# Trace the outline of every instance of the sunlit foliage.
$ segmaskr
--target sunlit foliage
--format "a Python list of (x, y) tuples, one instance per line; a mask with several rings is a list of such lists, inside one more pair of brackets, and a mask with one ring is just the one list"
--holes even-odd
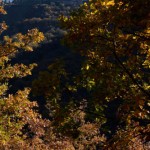
[[(62, 16), (61, 18), (63, 27), (68, 31), (65, 41), (76, 51), (86, 58), (82, 68), (82, 74), (76, 82), (89, 90), (91, 94), (91, 104), (89, 110), (93, 105), (96, 110), (101, 111), (105, 110), (105, 105), (109, 110), (108, 104), (115, 100), (117, 103), (121, 103), (116, 112), (116, 117), (118, 121), (116, 125), (116, 132), (109, 143), (110, 145), (105, 149), (128, 149), (134, 142), (138, 138), (142, 139), (143, 143), (147, 141), (150, 128), (149, 127), (150, 116), (149, 107), (150, 92), (149, 83), (150, 48), (149, 43), (150, 38), (149, 29), (149, 1), (147, 0), (143, 1), (139, 0), (135, 2), (128, 0), (127, 1), (115, 0), (101, 1), (103, 0), (92, 0), (88, 3), (84, 3), (78, 11), (74, 12), (71, 16), (67, 17)], [(111, 145), (114, 145), (114, 148), (107, 148)]]
[[(64, 43), (65, 43), (76, 52), (77, 52), (85, 59), (81, 69), (81, 73), (75, 77), (65, 76), (65, 80), (61, 83), (64, 73), (60, 74), (60, 71), (55, 72), (50, 75), (48, 87), (44, 84), (43, 88), (46, 88), (48, 93), (46, 95), (51, 94), (47, 97), (45, 97), (47, 101), (47, 107), (53, 120), (53, 124), (56, 128), (57, 132), (62, 133), (69, 137), (73, 138), (75, 149), (94, 149), (98, 148), (109, 149), (144, 149), (149, 139), (150, 125), (149, 127), (150, 118), (149, 105), (150, 101), (149, 74), (149, 51), (149, 41), (150, 37), (149, 32), (149, 0), (139, 0), (135, 2), (127, 0), (128, 1), (114, 0), (107, 1), (97, 0), (92, 0), (87, 3), (84, 3), (78, 10), (73, 12), (69, 17), (61, 16), (60, 19), (63, 28), (68, 32), (64, 39)], [(99, 133), (94, 135), (97, 140), (99, 136), (101, 140), (97, 143), (87, 144), (86, 138), (92, 140), (89, 132), (92, 126), (98, 126), (99, 129), (105, 136)], [(48, 75), (48, 72), (42, 72), (38, 80), (34, 82), (36, 88), (41, 86), (40, 81), (45, 81), (44, 76)], [(84, 127), (87, 127), (86, 134), (81, 131)], [(56, 81), (51, 80), (53, 75), (57, 76)], [(51, 95), (55, 95), (57, 93), (58, 97), (51, 99)], [(57, 69), (61, 70), (58, 65), (51, 70)], [(69, 96), (64, 97), (64, 95), (69, 93)], [(76, 113), (80, 114), (77, 118)], [(92, 147), (93, 144), (98, 147)], [(45, 92), (41, 95), (45, 96)], [(104, 141), (102, 137), (106, 137)], [(77, 148), (75, 143), (78, 143)], [(56, 91), (52, 90), (51, 88), (55, 89)], [(93, 132), (94, 134), (94, 128), (92, 128)], [(81, 139), (83, 135), (84, 140)], [(83, 115), (84, 113), (84, 117), (80, 118)], [(77, 140), (81, 140), (81, 143)], [(58, 82), (59, 86), (56, 85)]]
[[(6, 36), (2, 39), (4, 40), (0, 42), (0, 149), (29, 149), (34, 139), (40, 139), (45, 133), (44, 128), (49, 125), (48, 121), (42, 119), (39, 113), (37, 113), (35, 109), (37, 106), (37, 102), (29, 102), (28, 97), (30, 90), (26, 89), (22, 91), (18, 90), (18, 92), (13, 95), (8, 93), (9, 87), (9, 80), (17, 77), (21, 78), (31, 74), (31, 71), (36, 64), (31, 64), (27, 66), (23, 64), (17, 64), (11, 65), (11, 59), (16, 56), (16, 54), (23, 50), (30, 51), (34, 50), (32, 48), (38, 45), (44, 38), (43, 34), (36, 29), (32, 30), (28, 31), (28, 33), (24, 35), (20, 33), (17, 34), (12, 37)], [(0, 33), (7, 29), (7, 25), (3, 22), (1, 25)], [(6, 13), (1, 6), (0, 12), (4, 14)]]
[[(62, 26), (67, 32), (63, 42), (80, 55), (83, 59), (80, 72), (74, 75), (67, 70), (65, 63), (61, 60), (57, 60), (48, 67), (47, 71), (41, 72), (36, 80), (33, 81), (32, 94), (39, 97), (39, 96), (47, 102), (45, 106), (48, 120), (44, 120), (36, 110), (37, 104), (28, 100), (29, 89), (22, 90), (13, 95), (8, 93), (9, 85), (9, 79), (16, 77), (22, 78), (27, 75), (31, 75), (31, 69), (36, 65), (34, 64), (27, 66), (20, 64), (11, 65), (10, 60), (21, 50), (32, 51), (34, 47), (44, 39), (43, 34), (36, 29), (29, 30), (27, 34), (23, 35), (19, 33), (12, 37), (5, 36), (3, 41), (0, 44), (0, 96), (1, 100), (0, 105), (0, 149), (28, 149), (81, 150), (94, 150), (98, 149), (115, 150), (141, 150), (148, 149), (149, 136), (150, 130), (150, 114), (149, 110), (150, 104), (150, 80), (149, 76), (150, 72), (150, 48), (149, 44), (150, 34), (149, 10), (150, 0), (139, 0), (135, 1), (125, 0), (91, 0), (87, 3), (84, 3), (79, 9), (71, 13), (69, 17), (61, 16), (60, 19)], [(1, 23), (1, 33), (7, 28), (6, 23)], [(0, 12), (6, 13), (1, 7)]]

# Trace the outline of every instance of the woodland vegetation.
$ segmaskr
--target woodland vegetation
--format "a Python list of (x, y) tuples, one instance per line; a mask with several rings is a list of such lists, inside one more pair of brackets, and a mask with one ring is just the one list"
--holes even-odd
[[(14, 31), (11, 27), (11, 21), (9, 22), (10, 30), (5, 22), (1, 21), (0, 28), (1, 39), (0, 46), (0, 149), (3, 150), (34, 150), (133, 150), (150, 150), (150, 58), (150, 13), (149, 8), (150, 4), (150, 0), (139, 0), (135, 1), (129, 0), (91, 0), (70, 12), (64, 10), (67, 14), (58, 15), (58, 20), (48, 13), (47, 17), (39, 18), (37, 10), (37, 16), (22, 18), (20, 27), (24, 27), (24, 24), (29, 23), (29, 30), (25, 29), (21, 34), (18, 30), (17, 24), (13, 25)], [(64, 52), (58, 57), (53, 56), (53, 59), (42, 64), (46, 67), (38, 68), (40, 58), (36, 56), (36, 62), (31, 55), (35, 50), (40, 50), (47, 55), (47, 51), (43, 50), (45, 43), (48, 47), (52, 43), (56, 45), (60, 42), (65, 46), (61, 47)], [(49, 30), (48, 26), (57, 26), (62, 33), (56, 37), (56, 40), (50, 40), (52, 36), (47, 35)], [(46, 10), (42, 13), (52, 12), (57, 13), (48, 5), (35, 5), (31, 7)], [(16, 86), (17, 78), (21, 84), (24, 78), (31, 83), (23, 86)], [(0, 13), (5, 15), (6, 11), (0, 6)], [(27, 61), (23, 61), (25, 54), (30, 59)], [(37, 28), (44, 29), (39, 31)], [(57, 48), (55, 46), (49, 48)]]

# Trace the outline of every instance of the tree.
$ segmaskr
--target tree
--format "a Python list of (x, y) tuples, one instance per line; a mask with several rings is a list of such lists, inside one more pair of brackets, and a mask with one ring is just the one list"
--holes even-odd
[[(9, 93), (9, 87), (10, 87), (9, 83), (10, 79), (18, 78), (22, 78), (28, 75), (32, 75), (32, 70), (37, 64), (31, 64), (27, 66), (23, 64), (17, 64), (11, 65), (11, 59), (16, 57), (16, 54), (20, 53), (24, 51), (32, 51), (34, 47), (38, 46), (39, 43), (44, 40), (44, 35), (36, 29), (31, 29), (33, 30), (29, 30), (27, 34), (23, 34), (19, 33), (11, 37), (7, 36), (4, 36), (4, 40), (0, 42), (0, 149), (5, 150), (10, 149), (14, 150), (19, 149), (23, 150), (25, 149), (34, 150), (32, 149), (40, 150), (53, 149), (58, 150), (62, 149), (67, 150), (74, 150), (71, 139), (56, 132), (56, 127), (52, 125), (51, 120), (43, 119), (41, 114), (37, 112), (38, 108), (37, 102), (31, 102), (29, 99), (30, 88), (26, 88), (22, 91), (18, 89), (18, 91), (14, 94)], [(0, 33), (7, 29), (7, 25), (3, 22), (1, 24)], [(0, 13), (7, 14), (2, 7), (0, 7)]]
[[(8, 93), (9, 87), (9, 80), (13, 78), (17, 78), (17, 77), (21, 78), (31, 74), (31, 70), (35, 67), (35, 64), (31, 64), (27, 66), (23, 64), (17, 64), (11, 65), (11, 59), (15, 57), (17, 53), (23, 50), (28, 51), (32, 51), (34, 47), (38, 45), (44, 39), (44, 35), (36, 29), (28, 30), (28, 33), (24, 35), (20, 33), (17, 34), (12, 37), (6, 36), (3, 38), (4, 40), (0, 42), (0, 149), (23, 149), (27, 148), (28, 149), (32, 147), (32, 143), (36, 142), (42, 144), (36, 139), (40, 139), (45, 133), (45, 127), (49, 125), (48, 121), (42, 119), (40, 114), (34, 108), (38, 106), (36, 102), (30, 102), (28, 99), (29, 92), (30, 90), (26, 88), (24, 91), (19, 90), (15, 95)], [(0, 33), (7, 29), (7, 25), (3, 22), (1, 24)], [(0, 7), (0, 13), (6, 14), (2, 7)]]
[(64, 41), (72, 48), (86, 58), (82, 68), (82, 73), (77, 82), (83, 87), (87, 88), (91, 95), (89, 102), (88, 100), (89, 105), (88, 110), (102, 114), (106, 114), (107, 123), (104, 126), (111, 120), (111, 125), (107, 128), (111, 129), (112, 123), (114, 123), (112, 116), (107, 114), (112, 112), (108, 110), (113, 108), (109, 105), (114, 101), (119, 104), (115, 114), (117, 121), (114, 128), (115, 132), (111, 134), (112, 138), (107, 143), (106, 149), (135, 149), (131, 146), (135, 146), (141, 140), (143, 143), (148, 141), (149, 137), (150, 128), (149, 124), (150, 120), (149, 116), (150, 92), (149, 78), (150, 58), (150, 49), (149, 42), (150, 38), (149, 17), (149, 9), (148, 7), (150, 3), (148, 0), (143, 1), (139, 0), (135, 2), (128, 0), (124, 1), (120, 0), (110, 0), (106, 1), (100, 0), (92, 0), (87, 3), (85, 3), (80, 7), (78, 11), (73, 12), (69, 17), (62, 16), (61, 19), (63, 28), (67, 30), (68, 33)]

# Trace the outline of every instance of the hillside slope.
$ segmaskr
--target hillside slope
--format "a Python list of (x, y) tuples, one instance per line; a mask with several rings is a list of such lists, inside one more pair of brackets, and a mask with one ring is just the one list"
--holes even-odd
[(78, 54), (73, 54), (69, 49), (63, 46), (62, 46), (60, 41), (65, 33), (67, 32), (63, 30), (62, 30), (59, 24), (58, 18), (60, 14), (68, 15), (70, 11), (74, 9), (77, 5), (71, 4), (67, 4), (55, 2), (48, 4), (44, 4), (22, 5), (6, 5), (5, 8), (8, 14), (3, 17), (1, 17), (1, 20), (5, 20), (9, 27), (9, 29), (2, 35), (13, 35), (19, 32), (24, 33), (26, 33), (29, 29), (36, 28), (43, 32), (45, 36), (45, 40), (34, 52), (30, 53), (25, 52), (18, 55), (13, 61), (13, 63), (23, 63), (27, 64), (32, 63), (37, 63), (38, 67), (37, 68), (33, 70), (33, 76), (22, 79), (15, 81), (14, 80), (11, 84), (15, 83), (15, 87), (13, 87), (13, 92), (17, 90), (18, 86), (21, 90), (22, 89), (26, 86), (30, 86), (31, 85), (31, 81), (38, 76), (39, 71), (41, 71), (47, 69), (48, 65), (58, 58), (62, 58), (66, 60), (67, 60), (68, 63), (67, 68), (68, 68), (73, 71), (78, 69), (72, 69), (72, 65), (76, 68), (78, 68), (78, 65), (80, 60), (77, 55)]

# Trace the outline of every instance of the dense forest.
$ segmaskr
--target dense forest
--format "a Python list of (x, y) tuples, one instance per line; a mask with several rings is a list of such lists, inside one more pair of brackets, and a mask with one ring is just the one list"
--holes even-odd
[(5, 150), (22, 150), (26, 149), (31, 150), (150, 150), (150, 41), (150, 13), (149, 8), (150, 4), (150, 0), (138, 0), (134, 2), (130, 0), (95, 0), (85, 1), (73, 0), (69, 1), (49, 0), (16, 0), (1, 2), (0, 11), (0, 113), (0, 149)]

